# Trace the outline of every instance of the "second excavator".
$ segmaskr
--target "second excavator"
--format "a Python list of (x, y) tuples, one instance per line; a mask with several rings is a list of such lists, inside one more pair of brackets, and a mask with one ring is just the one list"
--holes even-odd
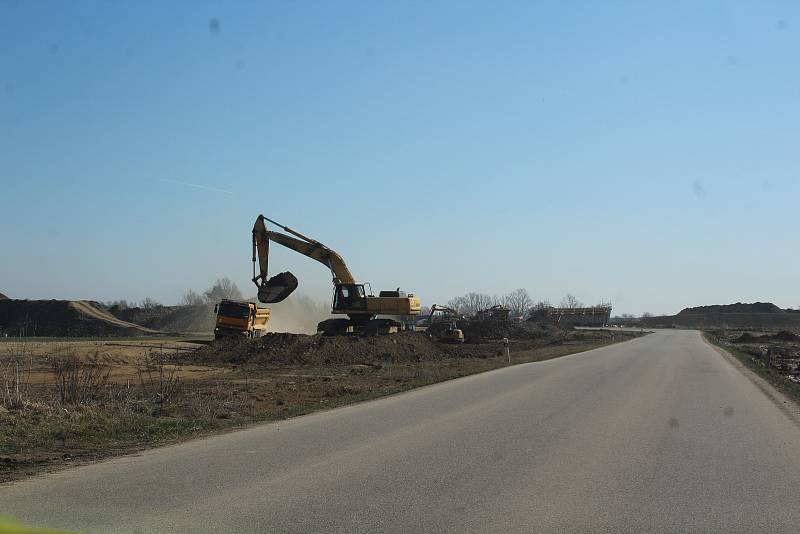
[[(402, 328), (406, 319), (420, 313), (420, 300), (412, 294), (397, 290), (380, 292), (378, 296), (366, 293), (364, 284), (357, 283), (343, 259), (338, 253), (319, 242), (259, 214), (253, 228), (253, 281), (258, 288), (258, 300), (264, 303), (281, 302), (297, 288), (297, 280), (289, 271), (268, 278), (269, 243), (272, 241), (313, 259), (328, 267), (333, 277), (334, 293), (331, 314), (347, 315), (347, 319), (329, 319), (318, 324), (318, 331), (329, 335), (353, 333), (358, 334), (383, 334), (394, 333)], [(282, 229), (286, 234), (266, 229), (266, 220)], [(256, 261), (260, 272), (256, 275)]]
[(431, 307), (427, 320), (427, 330), (429, 337), (443, 342), (454, 343), (464, 343), (464, 333), (458, 326), (458, 320), (463, 319), (463, 315), (459, 314), (457, 310), (448, 307), (435, 304)]

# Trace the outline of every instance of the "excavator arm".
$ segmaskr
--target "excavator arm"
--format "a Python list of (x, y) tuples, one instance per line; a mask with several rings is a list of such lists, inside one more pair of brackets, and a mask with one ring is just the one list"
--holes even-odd
[(429, 317), (433, 317), (436, 311), (440, 311), (446, 313), (448, 313), (454, 316), (459, 316), (458, 311), (450, 307), (438, 305), (439, 304), (434, 304), (430, 309)]
[[(269, 303), (280, 302), (290, 295), (297, 286), (297, 279), (289, 272), (285, 272), (268, 279), (269, 242), (272, 241), (313, 259), (328, 267), (332, 274), (334, 285), (341, 284), (356, 284), (355, 280), (341, 256), (336, 252), (319, 242), (259, 214), (253, 228), (253, 254), (254, 274), (253, 281), (259, 289), (258, 297), (261, 302)], [(264, 221), (269, 221), (282, 229), (290, 235), (268, 230)], [(259, 274), (255, 274), (255, 266), (257, 260), (259, 267)]]

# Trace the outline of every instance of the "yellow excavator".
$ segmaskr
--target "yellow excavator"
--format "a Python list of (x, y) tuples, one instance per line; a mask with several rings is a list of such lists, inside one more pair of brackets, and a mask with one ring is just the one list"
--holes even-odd
[[(357, 283), (342, 257), (338, 253), (319, 242), (259, 214), (253, 228), (253, 281), (258, 288), (258, 300), (263, 303), (281, 302), (297, 288), (297, 280), (291, 272), (283, 272), (268, 279), (269, 242), (274, 242), (313, 259), (328, 267), (332, 273), (334, 289), (332, 314), (348, 315), (348, 319), (330, 319), (319, 323), (317, 330), (325, 334), (334, 335), (353, 333), (358, 334), (382, 334), (395, 333), (403, 327), (402, 320), (420, 313), (420, 300), (412, 294), (407, 294), (398, 288), (393, 291), (381, 291), (378, 296), (366, 293), (364, 284)], [(272, 223), (288, 234), (268, 230), (265, 221)], [(260, 271), (256, 274), (256, 261)]]
[[(457, 320), (464, 318), (455, 309), (448, 307), (435, 304), (430, 308), (428, 319), (427, 331), (430, 337), (446, 343), (464, 343), (464, 333), (458, 326)], [(442, 314), (437, 316), (437, 311)]]

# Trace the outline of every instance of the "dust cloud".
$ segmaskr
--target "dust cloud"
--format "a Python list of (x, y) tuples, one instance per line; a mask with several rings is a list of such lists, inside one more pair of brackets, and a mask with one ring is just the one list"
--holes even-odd
[[(318, 302), (305, 295), (294, 294), (281, 302), (267, 305), (271, 311), (267, 328), (267, 332), (282, 332), (304, 334), (315, 334), (317, 330), (317, 324), (322, 321), (331, 318), (329, 303)], [(254, 297), (251, 302), (259, 302)]]

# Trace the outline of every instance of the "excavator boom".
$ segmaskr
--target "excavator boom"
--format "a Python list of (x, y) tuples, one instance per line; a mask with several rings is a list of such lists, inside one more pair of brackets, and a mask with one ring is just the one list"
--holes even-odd
[[(334, 284), (341, 283), (354, 284), (355, 280), (341, 256), (321, 243), (305, 236), (266, 217), (260, 214), (254, 225), (253, 232), (253, 241), (254, 283), (259, 287), (259, 301), (269, 303), (280, 302), (290, 295), (297, 286), (297, 280), (290, 272), (284, 272), (267, 280), (269, 251), (269, 242), (273, 241), (319, 262), (328, 267), (333, 276)], [(264, 222), (266, 220), (275, 224), (296, 237), (268, 230)], [(260, 273), (255, 275), (255, 263), (258, 259)]]

